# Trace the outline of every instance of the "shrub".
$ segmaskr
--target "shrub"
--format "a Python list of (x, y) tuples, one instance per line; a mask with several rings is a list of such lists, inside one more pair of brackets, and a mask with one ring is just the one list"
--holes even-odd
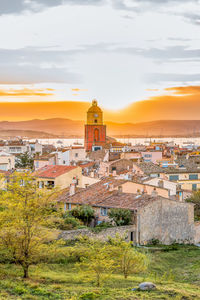
[(131, 211), (127, 209), (110, 209), (108, 213), (109, 218), (113, 220), (116, 226), (118, 226), (129, 225), (131, 222)]
[(94, 217), (94, 211), (92, 207), (87, 205), (82, 205), (84, 206), (79, 206), (78, 208), (78, 206), (74, 208), (70, 211), (71, 216), (75, 217), (73, 218), (78, 218), (80, 220), (84, 223), (84, 225), (88, 226), (91, 222)]

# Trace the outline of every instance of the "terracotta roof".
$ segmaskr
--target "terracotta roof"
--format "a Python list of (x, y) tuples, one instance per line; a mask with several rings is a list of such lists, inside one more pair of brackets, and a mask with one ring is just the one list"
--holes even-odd
[(141, 195), (134, 194), (130, 193), (123, 193), (117, 190), (111, 191), (108, 190), (110, 189), (105, 190), (97, 191), (93, 189), (89, 191), (88, 187), (85, 192), (85, 190), (79, 192), (72, 196), (67, 196), (65, 202), (68, 203), (83, 205), (89, 205), (98, 207), (115, 208), (121, 208), (125, 209), (136, 210), (140, 208), (145, 206), (151, 202), (155, 201), (161, 198), (162, 197), (153, 197), (145, 194)]
[(88, 162), (86, 163), (78, 163), (78, 164), (82, 169), (94, 166), (96, 163), (97, 162)]
[(153, 164), (155, 163), (149, 162), (143, 162), (139, 163), (134, 163), (134, 165), (135, 165), (141, 169), (144, 173), (144, 174), (149, 175), (153, 173), (164, 173), (163, 168), (159, 167), (160, 166)]
[(48, 178), (55, 178), (60, 176), (78, 167), (74, 166), (70, 166), (54, 165), (56, 166), (48, 165), (50, 166), (46, 166), (42, 168), (41, 168), (34, 173), (32, 174), (37, 177)]
[[(77, 192), (73, 197), (77, 198), (77, 200), (83, 199), (83, 201), (88, 201), (92, 198), (96, 198), (103, 193), (108, 193), (109, 191), (109, 186), (113, 185), (113, 187), (116, 187), (126, 182), (127, 182), (127, 180), (119, 179), (115, 179), (112, 177), (108, 177), (104, 179), (103, 179), (100, 181), (91, 185), (84, 189), (80, 192)], [(66, 194), (65, 200), (69, 199), (68, 198), (68, 196)]]

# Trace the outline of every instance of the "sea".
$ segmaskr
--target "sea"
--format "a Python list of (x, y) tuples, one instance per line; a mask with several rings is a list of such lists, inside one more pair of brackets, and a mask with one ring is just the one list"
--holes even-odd
[[(124, 143), (128, 143), (134, 146), (135, 145), (149, 145), (151, 141), (152, 142), (173, 142), (173, 143), (182, 147), (189, 145), (192, 147), (193, 146), (195, 147), (200, 146), (200, 137), (183, 137), (179, 138), (171, 137), (161, 138), (159, 137), (157, 138), (116, 138), (117, 141)], [(37, 139), (40, 143), (45, 144), (53, 145), (57, 147), (76, 146), (83, 146), (84, 144), (84, 139), (54, 139), (48, 138), (50, 139)], [(35, 139), (29, 139), (29, 141), (35, 141)]]

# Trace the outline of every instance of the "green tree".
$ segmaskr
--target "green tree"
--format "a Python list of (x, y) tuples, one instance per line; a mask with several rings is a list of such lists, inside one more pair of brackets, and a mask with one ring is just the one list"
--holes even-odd
[(131, 223), (131, 219), (132, 215), (131, 211), (127, 209), (117, 209), (113, 208), (108, 211), (108, 214), (109, 218), (113, 220), (116, 226), (130, 225), (129, 224)]
[(200, 191), (196, 191), (196, 193), (195, 191), (191, 197), (186, 199), (186, 202), (194, 203), (195, 204), (194, 208), (194, 212), (195, 220), (200, 220)]
[(78, 206), (74, 208), (70, 211), (70, 214), (74, 217), (80, 220), (84, 223), (84, 225), (88, 226), (94, 217), (94, 211), (92, 207), (87, 205), (82, 205), (84, 206)]
[(115, 238), (110, 238), (109, 242), (111, 246), (111, 248), (112, 254), (115, 260), (117, 267), (122, 274), (123, 274), (125, 279), (127, 279), (129, 275), (142, 272), (146, 270), (148, 265), (148, 261), (147, 256), (133, 248), (132, 243), (133, 242), (126, 242), (123, 237), (118, 236), (117, 234)]
[(110, 249), (110, 245), (94, 240), (85, 239), (84, 242), (79, 242), (76, 246), (76, 247), (79, 253), (81, 248), (82, 255), (80, 259), (82, 261), (76, 265), (79, 266), (81, 271), (85, 274), (91, 276), (89, 277), (94, 276), (96, 284), (99, 288), (102, 284), (112, 273), (115, 270), (116, 266), (115, 261), (111, 255)]
[(33, 169), (33, 166), (34, 160), (32, 156), (32, 155), (27, 152), (23, 153), (25, 154), (20, 154), (17, 158), (16, 168), (26, 168)]
[(48, 216), (46, 209), (50, 204), (53, 199), (53, 191), (41, 190), (37, 189), (37, 186), (35, 178), (29, 174), (13, 173), (9, 180), (7, 190), (1, 192), (0, 203), (1, 207), (0, 214), (0, 247), (6, 250), (10, 258), (17, 264), (19, 264), (23, 268), (24, 278), (28, 278), (28, 274), (29, 266), (40, 261), (41, 257), (48, 253), (50, 248), (46, 244), (51, 237), (49, 232), (42, 225), (44, 221)]

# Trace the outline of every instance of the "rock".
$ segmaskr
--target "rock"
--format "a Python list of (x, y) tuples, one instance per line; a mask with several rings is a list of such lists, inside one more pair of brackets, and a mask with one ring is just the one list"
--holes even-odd
[(139, 289), (143, 291), (149, 290), (153, 290), (156, 289), (156, 285), (151, 282), (144, 282), (139, 285)]

